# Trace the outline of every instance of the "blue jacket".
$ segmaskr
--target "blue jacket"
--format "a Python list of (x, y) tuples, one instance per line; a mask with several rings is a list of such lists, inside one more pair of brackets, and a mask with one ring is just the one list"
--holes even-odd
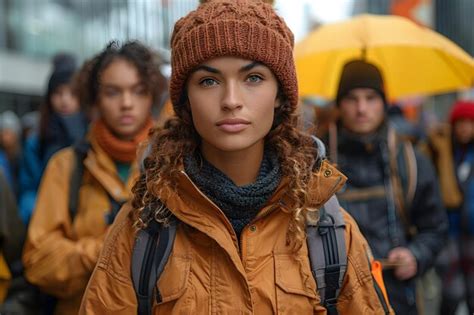
[(25, 140), (23, 151), (23, 155), (20, 166), (19, 175), (19, 185), (20, 189), (19, 196), (19, 210), (22, 221), (26, 224), (29, 222), (35, 203), (37, 190), (39, 186), (42, 174), (48, 162), (41, 159), (39, 151), (39, 138), (37, 134), (33, 134)]
[(474, 235), (474, 157), (474, 145), (472, 142), (463, 149), (456, 147), (454, 151), (455, 166), (458, 183), (464, 196), (463, 203), (458, 211), (454, 211), (453, 214), (459, 215), (459, 225), (455, 228), (463, 235)]
[(38, 190), (42, 175), (50, 158), (58, 151), (73, 144), (84, 136), (86, 131), (87, 123), (85, 116), (82, 113), (66, 116), (53, 115), (48, 126), (47, 139), (47, 144), (41, 149), (39, 134), (34, 134), (25, 140), (23, 155), (20, 166), (19, 175), (19, 184), (20, 188), (19, 195), (19, 206), (20, 216), (25, 224), (28, 224), (35, 206), (37, 190)]
[(13, 184), (13, 182), (12, 173), (10, 165), (7, 157), (3, 150), (0, 149), (0, 168), (5, 176), (7, 181), (10, 186), (11, 188)]

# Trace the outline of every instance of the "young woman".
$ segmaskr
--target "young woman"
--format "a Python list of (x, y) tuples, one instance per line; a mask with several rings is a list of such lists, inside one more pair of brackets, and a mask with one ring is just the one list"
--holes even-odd
[[(245, 1), (222, 0), (205, 2), (176, 24), (172, 38), (172, 72), (170, 93), (176, 116), (154, 131), (141, 175), (134, 187), (134, 200), (123, 208), (110, 232), (82, 302), (80, 314), (131, 314), (137, 312), (137, 298), (131, 274), (134, 243), (138, 231), (157, 222), (165, 225), (176, 218), (179, 222), (171, 253), (156, 285), (151, 314), (301, 314), (324, 313), (311, 271), (305, 237), (306, 216), (313, 215), (344, 184), (344, 176), (324, 161), (313, 173), (318, 155), (311, 137), (298, 131), (296, 124), (297, 89), (294, 63), (292, 58), (293, 34), (270, 6), (262, 1)], [(367, 245), (352, 219), (345, 212), (348, 267), (338, 306), (339, 312), (357, 314), (379, 314), (385, 311), (375, 291), (367, 256)]]
[[(146, 138), (152, 125), (151, 108), (154, 101), (158, 99), (161, 76), (151, 51), (137, 42), (130, 42), (120, 46), (112, 42), (99, 54), (84, 64), (79, 74), (77, 84), (78, 93), (81, 103), (89, 105), (97, 112), (97, 118), (93, 122), (87, 137), (87, 142), (80, 147), (64, 149), (52, 157), (43, 176), (38, 195), (35, 212), (30, 223), (23, 259), (28, 280), (47, 293), (57, 297), (55, 314), (77, 314), (86, 285), (97, 261), (105, 233), (119, 204), (129, 199), (133, 182), (138, 173), (136, 153), (138, 143)], [(71, 198), (77, 198), (77, 204), (71, 204)], [(82, 171), (78, 173), (78, 165), (82, 165)], [(72, 179), (79, 176), (79, 182)]]
[(49, 80), (44, 103), (41, 108), (40, 115), (39, 130), (26, 138), (19, 173), (19, 205), (21, 217), (24, 223), (28, 224), (33, 211), (41, 178), (48, 162), (54, 153), (79, 141), (85, 134), (88, 122), (84, 113), (81, 108), (77, 97), (72, 90), (72, 79), (76, 70), (75, 61), (72, 56), (62, 54), (55, 57), (54, 68)]

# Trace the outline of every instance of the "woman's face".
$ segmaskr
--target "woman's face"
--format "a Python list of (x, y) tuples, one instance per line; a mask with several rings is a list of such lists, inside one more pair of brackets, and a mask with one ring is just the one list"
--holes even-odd
[(255, 61), (234, 57), (219, 57), (208, 61), (200, 65), (190, 76), (187, 83), (188, 98), (194, 125), (202, 140), (202, 145), (201, 149), (205, 155), (210, 152), (228, 152), (248, 150), (254, 148), (263, 148), (265, 136), (269, 133), (274, 119), (274, 110), (280, 105), (280, 101), (277, 97), (278, 87), (277, 79), (268, 67)]
[(153, 99), (151, 94), (146, 87), (140, 76), (136, 67), (128, 61), (123, 59), (116, 59), (111, 63), (102, 71), (99, 82), (98, 108), (101, 116), (109, 128), (118, 138), (126, 140), (133, 139), (142, 129), (150, 116)]
[(50, 97), (51, 104), (53, 111), (59, 114), (64, 115), (70, 115), (78, 112), (80, 108), (79, 107), (79, 102), (77, 97), (73, 93), (70, 84), (62, 84), (54, 90)]
[(473, 120), (469, 118), (463, 118), (456, 120), (454, 124), (454, 136), (457, 141), (461, 144), (466, 144), (470, 142), (474, 139), (474, 120)]

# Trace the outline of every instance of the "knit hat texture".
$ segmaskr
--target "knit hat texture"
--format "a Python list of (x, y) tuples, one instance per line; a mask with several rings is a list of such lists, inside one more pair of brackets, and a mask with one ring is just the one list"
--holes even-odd
[(383, 78), (379, 69), (374, 65), (363, 60), (353, 60), (344, 65), (339, 83), (336, 101), (337, 106), (340, 102), (352, 89), (359, 88), (370, 88), (376, 90), (381, 96), (386, 105), (386, 101)]
[(463, 118), (467, 118), (472, 119), (474, 120), (474, 101), (464, 100), (460, 100), (456, 102), (455, 102), (451, 110), (450, 117), (450, 121), (452, 125), (456, 120)]
[(180, 113), (177, 107), (182, 106), (182, 97), (187, 78), (193, 69), (206, 61), (217, 57), (232, 56), (261, 62), (271, 69), (280, 83), (282, 91), (288, 100), (292, 110), (296, 109), (298, 98), (297, 82), (293, 54), (294, 38), (292, 33), (283, 20), (275, 12), (271, 5), (261, 0), (211, 0), (203, 3), (195, 10), (179, 20), (175, 25), (171, 41), (171, 55), (172, 73), (170, 83), (170, 96), (176, 113)]

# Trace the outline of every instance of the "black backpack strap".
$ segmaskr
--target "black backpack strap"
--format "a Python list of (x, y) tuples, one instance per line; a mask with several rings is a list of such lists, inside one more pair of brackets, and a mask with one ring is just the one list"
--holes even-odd
[(90, 148), (90, 143), (84, 139), (73, 145), (73, 149), (75, 158), (75, 165), (72, 171), (70, 179), (69, 196), (69, 203), (68, 203), (71, 222), (74, 221), (75, 215), (76, 217), (79, 201), (79, 192), (82, 181), (84, 170), (84, 161)]
[(126, 202), (126, 200), (122, 201), (118, 201), (116, 200), (107, 192), (109, 199), (109, 200), (111, 207), (110, 211), (106, 214), (106, 218), (105, 219), (107, 224), (111, 225), (119, 211)]
[(412, 143), (408, 141), (403, 141), (400, 145), (397, 155), (396, 159), (404, 197), (403, 199), (405, 208), (409, 210), (413, 202), (417, 184), (418, 176), (417, 163), (414, 148)]
[[(316, 282), (322, 305), (327, 309), (328, 314), (332, 315), (337, 314), (337, 301), (347, 268), (347, 257), (344, 233), (345, 229), (345, 224), (337, 197), (333, 196), (320, 210), (320, 221), (315, 225), (307, 224), (307, 242), (312, 272)], [(324, 259), (322, 254), (320, 253), (324, 253)]]
[(153, 290), (156, 287), (155, 296), (158, 303), (161, 302), (161, 295), (156, 285), (164, 269), (172, 250), (176, 234), (177, 224), (177, 219), (172, 218), (167, 226), (162, 225), (155, 221), (151, 221), (147, 229), (139, 231), (134, 246), (132, 256), (132, 264), (131, 266), (133, 283), (137, 298), (138, 306), (138, 310), (137, 314), (142, 315), (148, 315), (152, 314), (153, 297)]
[[(74, 144), (73, 148), (75, 160), (75, 165), (72, 171), (70, 179), (69, 202), (69, 210), (71, 221), (72, 223), (77, 214), (79, 202), (79, 196), (80, 188), (82, 184), (82, 180), (84, 172), (84, 161), (91, 147), (90, 143), (86, 139), (82, 139), (82, 140)], [(111, 208), (105, 219), (108, 224), (112, 224), (115, 218), (122, 206), (126, 201), (117, 201), (107, 192)]]

